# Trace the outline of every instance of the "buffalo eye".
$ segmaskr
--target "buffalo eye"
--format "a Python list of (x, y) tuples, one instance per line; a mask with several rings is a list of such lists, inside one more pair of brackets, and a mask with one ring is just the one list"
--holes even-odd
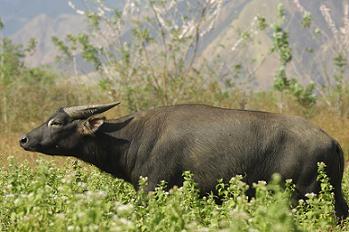
[(48, 127), (58, 128), (63, 126), (64, 123), (61, 121), (53, 119), (51, 119), (48, 123)]

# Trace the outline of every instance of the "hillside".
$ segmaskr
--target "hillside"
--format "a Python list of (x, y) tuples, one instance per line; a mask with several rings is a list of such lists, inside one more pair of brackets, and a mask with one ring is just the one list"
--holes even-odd
[(26, 27), (30, 28), (31, 26), (26, 24), (28, 23), (38, 16), (44, 14), (49, 16), (52, 18), (56, 18), (63, 14), (74, 14), (74, 11), (70, 8), (65, 0), (61, 1), (32, 0), (31, 1), (21, 0), (0, 0), (0, 15), (5, 23), (4, 33), (7, 35), (11, 35), (22, 29)]
[(53, 36), (57, 36), (63, 38), (68, 34), (73, 33), (77, 33), (86, 31), (87, 27), (83, 17), (78, 15), (61, 15), (56, 18), (53, 18), (45, 14), (40, 14), (24, 25), (22, 28), (12, 35), (13, 40), (17, 43), (23, 44), (27, 43), (29, 38), (35, 38), (38, 42), (36, 52), (31, 56), (27, 58), (26, 63), (31, 66), (36, 66), (55, 62), (55, 58), (58, 54), (56, 49), (54, 45), (51, 41)]
[[(277, 6), (279, 2), (283, 2), (285, 7), (287, 22), (285, 26), (289, 32), (289, 36), (290, 46), (293, 52), (293, 59), (288, 71), (290, 75), (304, 82), (314, 81), (322, 83), (326, 82), (325, 75), (331, 73), (331, 68), (333, 64), (335, 41), (334, 36), (320, 11), (321, 4), (324, 4), (331, 9), (330, 14), (334, 21), (336, 28), (344, 27), (344, 13), (343, 9), (344, 1), (300, 1), (306, 10), (310, 12), (312, 16), (312, 24), (310, 28), (304, 28), (302, 25), (302, 19), (303, 15), (293, 2), (288, 2), (273, 0), (267, 2), (262, 0), (254, 0), (252, 1), (247, 1), (236, 18), (230, 21), (224, 21), (224, 26), (220, 33), (216, 35), (212, 41), (203, 48), (201, 56), (204, 62), (217, 58), (223, 61), (225, 65), (232, 67), (235, 65), (241, 64), (245, 69), (246, 74), (252, 73), (257, 80), (256, 85), (262, 88), (270, 87), (273, 77), (278, 67), (277, 55), (271, 54), (272, 42), (272, 34), (271, 30), (262, 31), (251, 30), (255, 16), (260, 16), (265, 17), (268, 23), (272, 23), (276, 21)], [(236, 42), (241, 38), (240, 34), (247, 31), (253, 36), (245, 43)], [(320, 32), (318, 34), (314, 33), (316, 29)], [(224, 9), (229, 11), (229, 6)], [(230, 12), (224, 12), (229, 15)], [(238, 48), (234, 48), (238, 44)]]
[[(304, 29), (301, 24), (302, 13), (296, 5), (296, 1), (288, 1), (272, 0), (267, 2), (260, 0), (239, 0), (235, 1), (225, 1), (224, 6), (217, 20), (215, 29), (205, 36), (200, 43), (199, 52), (199, 61), (195, 66), (199, 67), (204, 64), (209, 64), (217, 61), (221, 62), (222, 74), (227, 70), (231, 70), (237, 65), (242, 65), (243, 75), (255, 79), (254, 86), (265, 88), (270, 86), (275, 72), (278, 66), (276, 55), (269, 55), (272, 47), (272, 34), (271, 29), (261, 32), (251, 30), (255, 16), (265, 16), (269, 24), (275, 22), (277, 5), (281, 2), (285, 5), (287, 20), (286, 26), (290, 36), (290, 45), (293, 51), (294, 58), (288, 72), (295, 77), (305, 82), (313, 80), (324, 83), (326, 72), (331, 72), (332, 61), (334, 55), (331, 49), (334, 45), (334, 36), (320, 11), (320, 7), (323, 3), (331, 10), (330, 14), (337, 28), (344, 26), (343, 18), (345, 13), (343, 9), (344, 1), (332, 1), (328, 0), (314, 1), (300, 1), (305, 10), (312, 13), (312, 26), (308, 29)], [(26, 60), (27, 64), (34, 66), (53, 63), (57, 54), (56, 50), (51, 41), (52, 36), (57, 36), (61, 38), (70, 33), (77, 33), (86, 31), (86, 24), (82, 16), (77, 15), (64, 1), (55, 2), (50, 4), (42, 0), (36, 0), (29, 3), (22, 0), (11, 1), (7, 0), (0, 0), (4, 7), (0, 9), (0, 15), (4, 20), (6, 27), (5, 34), (9, 34), (18, 43), (25, 43), (31, 38), (36, 38), (38, 42), (37, 52)], [(253, 35), (247, 43), (238, 43), (242, 33), (248, 31)], [(119, 1), (115, 7), (122, 9), (125, 1)], [(319, 35), (314, 34), (315, 29), (319, 31)], [(237, 44), (239, 48), (233, 49)], [(19, 6), (21, 10), (16, 10)]]

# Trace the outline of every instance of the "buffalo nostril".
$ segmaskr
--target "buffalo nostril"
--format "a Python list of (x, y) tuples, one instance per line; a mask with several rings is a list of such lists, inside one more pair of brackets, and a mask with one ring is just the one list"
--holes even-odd
[(20, 139), (19, 143), (20, 141), (20, 144), (24, 145), (24, 144), (28, 143), (29, 139), (25, 136), (24, 136)]

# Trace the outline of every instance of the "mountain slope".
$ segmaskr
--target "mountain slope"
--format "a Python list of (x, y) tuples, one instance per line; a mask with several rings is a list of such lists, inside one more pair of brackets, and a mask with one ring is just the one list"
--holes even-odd
[(52, 18), (44, 14), (42, 14), (35, 17), (22, 28), (12, 35), (13, 40), (17, 43), (22, 44), (26, 44), (30, 38), (34, 38), (38, 41), (36, 52), (25, 60), (28, 65), (34, 66), (51, 63), (55, 61), (55, 57), (59, 54), (52, 42), (52, 37), (56, 36), (62, 39), (68, 34), (72, 33), (73, 34), (86, 31), (87, 27), (83, 17), (78, 15), (61, 15), (56, 18)]
[[(331, 72), (334, 53), (332, 49), (335, 42), (334, 37), (320, 10), (320, 5), (325, 4), (331, 9), (330, 13), (337, 28), (343, 25), (343, 8), (345, 0), (332, 1), (328, 0), (320, 0), (316, 1), (300, 0), (305, 9), (312, 14), (313, 23), (310, 29), (302, 28), (302, 13), (296, 5), (296, 1), (276, 0), (265, 1), (261, 0), (238, 0), (230, 1), (226, 0), (218, 18), (215, 28), (202, 39), (199, 49), (199, 58), (196, 64), (199, 68), (203, 65), (219, 62), (221, 78), (225, 79), (228, 72), (234, 72), (235, 67), (241, 67), (240, 76), (244, 78), (249, 77), (254, 80), (254, 85), (264, 88), (270, 87), (275, 73), (279, 65), (277, 54), (271, 54), (272, 42), (272, 30), (256, 31), (252, 26), (255, 16), (262, 16), (266, 18), (268, 23), (276, 22), (277, 6), (280, 2), (284, 3), (287, 18), (285, 27), (289, 33), (290, 46), (293, 51), (293, 60), (289, 67), (289, 75), (305, 82), (312, 80), (324, 83), (326, 72)], [(31, 1), (17, 0), (0, 0), (0, 4), (5, 7), (0, 8), (0, 14), (3, 18), (7, 29), (6, 33), (10, 33), (15, 42), (25, 43), (32, 37), (38, 41), (37, 52), (25, 61), (29, 64), (35, 66), (54, 62), (57, 52), (51, 41), (52, 36), (63, 38), (70, 33), (74, 34), (87, 31), (87, 27), (83, 17), (75, 14), (65, 1), (55, 1), (35, 0)], [(118, 9), (123, 8), (125, 0), (116, 2), (110, 0)], [(241, 34), (248, 32), (252, 36), (241, 42)], [(313, 32), (316, 28), (321, 32), (319, 36)]]
[(0, 15), (5, 24), (4, 32), (6, 35), (10, 35), (21, 29), (24, 25), (39, 15), (44, 14), (48, 15), (52, 18), (56, 18), (63, 14), (74, 14), (74, 11), (70, 8), (65, 0), (61, 1), (34, 0), (26, 1), (28, 0), (0, 0)]
[[(248, 1), (239, 13), (238, 17), (226, 24), (224, 28), (202, 51), (200, 65), (208, 62), (213, 59), (218, 59), (226, 65), (231, 67), (236, 65), (240, 65), (244, 71), (244, 78), (250, 74), (255, 77), (255, 84), (261, 88), (267, 88), (271, 86), (273, 81), (274, 76), (279, 66), (278, 58), (277, 54), (271, 54), (272, 42), (272, 30), (261, 31), (250, 29), (256, 16), (264, 16), (269, 24), (276, 22), (277, 7), (280, 2), (283, 2), (286, 12), (286, 22), (284, 26), (289, 35), (289, 40), (290, 46), (293, 52), (293, 58), (288, 67), (288, 72), (289, 76), (297, 79), (304, 83), (308, 83), (314, 81), (322, 83), (326, 82), (326, 75), (333, 75), (333, 60), (338, 51), (348, 55), (349, 51), (336, 50), (334, 45), (336, 41), (332, 32), (324, 17), (320, 11), (320, 7), (323, 3), (331, 10), (330, 14), (338, 31), (344, 24), (344, 20), (345, 14), (343, 8), (345, 1), (332, 1), (328, 0), (310, 1), (300, 1), (304, 8), (311, 13), (312, 19), (312, 24), (310, 28), (303, 28), (302, 23), (303, 14), (297, 7), (294, 1), (287, 1), (272, 0), (268, 1), (258, 0)], [(241, 41), (241, 34), (245, 32), (249, 32), (251, 36), (244, 41), (246, 42)], [(315, 33), (316, 30), (321, 33)]]

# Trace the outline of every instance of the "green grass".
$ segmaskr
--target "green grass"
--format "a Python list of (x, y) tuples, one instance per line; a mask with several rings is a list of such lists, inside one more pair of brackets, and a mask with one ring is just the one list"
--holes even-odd
[[(185, 182), (183, 187), (173, 189), (168, 192), (163, 191), (165, 184), (161, 184), (156, 191), (148, 194), (141, 190), (137, 192), (128, 184), (123, 181), (114, 178), (92, 167), (80, 163), (72, 159), (67, 159), (66, 163), (61, 167), (47, 161), (39, 160), (35, 168), (30, 167), (26, 164), (19, 164), (10, 159), (8, 167), (0, 169), (0, 231), (349, 231), (349, 224), (347, 220), (338, 226), (333, 212), (332, 195), (329, 191), (330, 185), (321, 165), (319, 175), (322, 185), (322, 191), (317, 197), (310, 193), (307, 202), (302, 202), (295, 208), (290, 207), (289, 195), (292, 190), (292, 184), (288, 184), (285, 192), (278, 185), (278, 176), (268, 185), (264, 182), (260, 182), (255, 185), (257, 194), (255, 199), (248, 201), (244, 193), (247, 187), (238, 176), (230, 180), (229, 184), (218, 183), (217, 187), (219, 193), (224, 200), (220, 206), (216, 204), (213, 196), (200, 198), (190, 173), (184, 173)], [(349, 197), (348, 171), (344, 178), (344, 187), (346, 198)], [(141, 186), (146, 186), (146, 179), (140, 179)]]

